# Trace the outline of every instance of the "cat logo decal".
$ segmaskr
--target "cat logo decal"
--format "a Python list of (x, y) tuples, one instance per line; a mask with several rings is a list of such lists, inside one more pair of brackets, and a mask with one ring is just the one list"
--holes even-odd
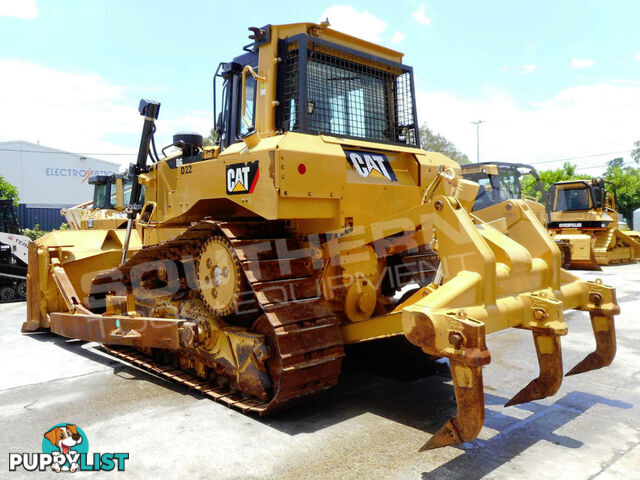
[(226, 192), (228, 195), (241, 194), (252, 194), (259, 178), (259, 161), (256, 160), (252, 162), (231, 164), (226, 166)]
[(361, 176), (365, 178), (384, 178), (393, 182), (397, 182), (397, 178), (387, 158), (383, 153), (349, 150), (344, 150), (347, 158), (350, 164), (357, 172)]

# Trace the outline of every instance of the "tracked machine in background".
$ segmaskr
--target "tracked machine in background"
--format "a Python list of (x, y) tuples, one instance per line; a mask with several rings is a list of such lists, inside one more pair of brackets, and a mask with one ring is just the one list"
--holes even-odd
[[(623, 230), (623, 233), (628, 236), (635, 241), (640, 244), (640, 233), (639, 231), (627, 230)], [(640, 259), (640, 257), (636, 257), (636, 261)]]
[(93, 176), (89, 178), (89, 184), (94, 185), (94, 193), (93, 200), (60, 211), (65, 218), (67, 223), (71, 229), (79, 229), (83, 230), (94, 229), (116, 229), (125, 227), (127, 223), (127, 216), (125, 209), (128, 205), (131, 192), (132, 182), (126, 175), (118, 174)]
[(600, 265), (607, 265), (625, 263), (634, 263), (640, 256), (640, 242), (619, 228), (619, 216), (616, 205), (615, 186), (611, 183), (599, 178), (588, 180), (574, 180), (554, 183), (549, 191), (549, 229), (555, 239), (570, 242), (572, 257), (571, 267), (577, 268), (601, 270)]
[[(495, 229), (499, 227), (501, 209), (490, 208), (511, 199), (522, 199), (531, 210), (542, 225), (546, 226), (548, 222), (547, 213), (545, 205), (539, 202), (537, 198), (524, 196), (520, 178), (530, 174), (536, 182), (537, 189), (545, 202), (545, 192), (536, 169), (531, 165), (519, 163), (501, 162), (484, 162), (461, 165), (463, 178), (476, 182), (479, 186), (478, 193), (472, 209), (473, 213), (485, 221), (491, 222)], [(561, 252), (562, 268), (571, 268), (571, 256), (570, 241), (557, 238), (556, 243)]]
[(185, 140), (178, 155), (159, 158), (152, 141), (160, 105), (150, 101), (140, 102), (144, 123), (137, 163), (130, 170), (133, 181), (126, 229), (55, 231), (32, 245), (29, 258), (29, 300), (25, 332), (46, 328), (62, 336), (101, 342), (111, 354), (242, 411), (266, 414), (315, 395), (338, 383), (345, 344), (402, 335), (429, 355), (448, 358), (459, 411), (424, 445), (423, 450), (471, 440), (478, 435), (484, 421), (483, 366), (491, 363), (485, 335), (511, 327), (532, 331), (541, 374), (512, 398), (510, 405), (554, 395), (563, 379), (560, 337), (568, 333), (563, 311), (574, 308), (589, 312), (597, 348), (568, 373), (579, 373), (609, 365), (615, 354), (614, 314), (618, 313), (614, 289), (599, 282), (584, 282), (561, 269), (559, 250), (525, 202), (514, 198), (499, 205), (503, 219), (500, 230), (470, 214), (479, 185), (461, 178), (459, 166), (445, 156), (420, 150), (412, 69), (402, 63), (402, 54), (330, 29), (326, 23), (252, 27), (252, 41), (241, 56), (220, 65), (215, 80), (222, 83), (222, 110), (217, 120), (218, 146), (204, 149), (196, 137)]
[[(130, 172), (124, 174), (98, 175), (89, 178), (89, 184), (94, 186), (93, 200), (60, 211), (71, 229), (88, 230), (104, 230), (125, 228), (128, 222), (126, 209), (130, 202), (133, 181)], [(179, 133), (173, 136), (173, 143), (163, 149), (163, 153), (168, 149), (174, 149), (170, 155), (165, 157), (165, 161), (170, 161), (176, 158), (191, 155), (192, 144), (202, 146), (203, 139), (201, 135), (192, 133)], [(144, 203), (144, 188), (141, 188), (139, 202)], [(201, 155), (200, 150), (193, 155)], [(157, 152), (154, 152), (157, 158)]]
[(25, 299), (27, 290), (26, 286), (29, 237), (21, 235), (18, 221), (13, 200), (1, 199), (0, 204), (0, 302), (8, 302)]

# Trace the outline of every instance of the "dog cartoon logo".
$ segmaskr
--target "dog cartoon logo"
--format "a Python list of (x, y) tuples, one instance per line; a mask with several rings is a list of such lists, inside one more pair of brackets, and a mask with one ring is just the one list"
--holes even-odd
[(42, 453), (30, 452), (9, 452), (9, 471), (14, 472), (18, 470), (22, 470), (31, 472), (38, 471), (42, 472), (52, 470), (56, 472), (96, 471), (111, 472), (120, 472), (125, 471), (126, 463), (129, 459), (129, 452), (93, 452), (89, 456), (89, 440), (84, 431), (76, 425), (66, 422), (52, 426), (44, 434), (42, 440)]
[(88, 452), (88, 441), (84, 433), (75, 424), (58, 424), (44, 434), (43, 447), (43, 452), (52, 454), (54, 458), (51, 468), (57, 472), (64, 471), (74, 472), (80, 468), (78, 463), (81, 453)]

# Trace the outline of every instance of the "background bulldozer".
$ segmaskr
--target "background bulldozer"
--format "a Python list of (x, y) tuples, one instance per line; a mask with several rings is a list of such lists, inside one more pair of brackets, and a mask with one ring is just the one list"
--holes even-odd
[(89, 184), (94, 185), (94, 195), (93, 200), (68, 208), (60, 210), (71, 229), (116, 229), (125, 227), (127, 223), (127, 216), (124, 210), (129, 204), (132, 186), (131, 179), (121, 173), (111, 175), (97, 175), (89, 178)]
[[(484, 162), (480, 163), (462, 165), (462, 174), (465, 179), (478, 183), (479, 187), (472, 211), (483, 220), (487, 220), (493, 216), (491, 207), (511, 199), (522, 199), (531, 210), (542, 225), (547, 226), (548, 221), (546, 207), (535, 198), (523, 196), (521, 177), (530, 175), (535, 179), (538, 191), (541, 193), (543, 202), (546, 196), (542, 183), (535, 167), (527, 164), (504, 162)], [(556, 244), (561, 252), (562, 268), (571, 268), (571, 252), (569, 240), (555, 238)], [(489, 217), (483, 217), (488, 213)]]
[(175, 155), (160, 158), (155, 151), (153, 134), (160, 104), (143, 99), (139, 109), (144, 121), (137, 163), (130, 167), (132, 185), (126, 229), (110, 228), (53, 232), (32, 245), (29, 257), (29, 300), (24, 332), (45, 328), (59, 335), (103, 343), (112, 355), (201, 392), (206, 396), (243, 411), (266, 414), (322, 392), (338, 382), (345, 345), (402, 334), (429, 355), (448, 358), (459, 410), (422, 448), (428, 449), (471, 440), (479, 434), (484, 418), (482, 367), (491, 361), (485, 335), (511, 327), (531, 331), (541, 372), (507, 404), (515, 404), (551, 396), (560, 388), (563, 373), (560, 337), (568, 333), (563, 311), (574, 308), (589, 312), (597, 348), (568, 373), (580, 373), (610, 364), (615, 354), (614, 315), (619, 312), (613, 289), (598, 282), (584, 282), (561, 269), (559, 249), (524, 201), (513, 198), (492, 207), (500, 229), (470, 213), (479, 185), (461, 177), (459, 165), (443, 155), (420, 150), (412, 68), (404, 65), (398, 52), (331, 30), (328, 25), (303, 23), (250, 29), (252, 42), (232, 61), (220, 64), (214, 82), (222, 100), (217, 122), (218, 146), (203, 149), (198, 136), (184, 136)]
[(555, 239), (569, 241), (572, 255), (572, 268), (600, 269), (600, 265), (607, 265), (619, 263), (634, 263), (640, 255), (640, 244), (635, 238), (619, 229), (619, 215), (616, 208), (615, 185), (600, 178), (589, 180), (573, 180), (553, 184), (549, 192), (549, 229)]

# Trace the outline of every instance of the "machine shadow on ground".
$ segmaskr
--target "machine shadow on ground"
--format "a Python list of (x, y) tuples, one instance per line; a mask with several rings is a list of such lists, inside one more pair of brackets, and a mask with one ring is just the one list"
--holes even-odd
[[(428, 472), (422, 472), (422, 480), (432, 480), (446, 478), (464, 478), (468, 480), (478, 480), (484, 478), (503, 464), (513, 459), (540, 441), (547, 441), (566, 448), (578, 449), (584, 443), (574, 438), (554, 433), (560, 428), (576, 419), (589, 409), (599, 404), (621, 409), (631, 409), (633, 405), (622, 401), (612, 400), (602, 396), (576, 391), (568, 393), (548, 406), (533, 402), (516, 407), (532, 412), (526, 418), (513, 422), (514, 418), (490, 408), (494, 406), (501, 406), (506, 399), (492, 395), (485, 395), (485, 401), (488, 408), (485, 426), (499, 432), (488, 440), (477, 439), (462, 446), (464, 453)], [(536, 422), (543, 424), (543, 428), (534, 426)]]
[[(347, 352), (340, 384), (321, 397), (290, 410), (261, 419), (263, 423), (291, 435), (314, 432), (365, 413), (370, 413), (431, 434), (435, 433), (447, 420), (456, 414), (456, 402), (448, 366), (427, 356), (419, 349), (409, 345), (402, 336), (391, 341), (369, 342)], [(617, 408), (632, 409), (631, 404), (573, 390), (549, 405), (533, 402), (507, 408), (502, 407), (511, 398), (485, 392), (486, 417), (484, 426), (498, 433), (488, 440), (478, 439), (455, 447), (465, 452), (458, 461), (464, 465), (470, 460), (469, 456), (483, 456), (485, 451), (491, 452), (491, 458), (498, 459), (496, 452), (509, 452), (504, 461), (509, 460), (539, 440), (546, 440), (570, 448), (578, 448), (583, 444), (575, 439), (554, 434), (553, 431), (570, 422), (596, 404), (602, 404)], [(526, 416), (509, 414), (512, 408), (530, 412)], [(539, 418), (546, 423), (543, 432), (535, 427), (535, 421)], [(522, 448), (517, 449), (513, 446), (524, 441)], [(455, 463), (447, 468), (455, 468)]]
[[(253, 417), (264, 425), (292, 436), (303, 433), (312, 433), (367, 413), (375, 415), (425, 432), (425, 440), (456, 413), (456, 403), (448, 366), (429, 357), (411, 345), (402, 336), (391, 339), (348, 347), (340, 383), (326, 393), (304, 403), (266, 417)], [(549, 405), (534, 402), (502, 409), (509, 398), (485, 392), (486, 415), (485, 427), (498, 433), (485, 440), (479, 439), (454, 447), (464, 453), (422, 475), (423, 480), (445, 478), (481, 479), (540, 441), (547, 441), (566, 448), (581, 448), (583, 442), (554, 432), (577, 418), (595, 405), (602, 404), (615, 408), (630, 409), (634, 405), (593, 394), (573, 390)], [(39, 341), (53, 343), (62, 348), (113, 369), (114, 374), (131, 381), (145, 381), (195, 399), (210, 402), (198, 393), (167, 381), (114, 359), (94, 348), (83, 348), (86, 342), (67, 339), (45, 332), (28, 335)], [(530, 412), (524, 419), (509, 413), (512, 407)]]

